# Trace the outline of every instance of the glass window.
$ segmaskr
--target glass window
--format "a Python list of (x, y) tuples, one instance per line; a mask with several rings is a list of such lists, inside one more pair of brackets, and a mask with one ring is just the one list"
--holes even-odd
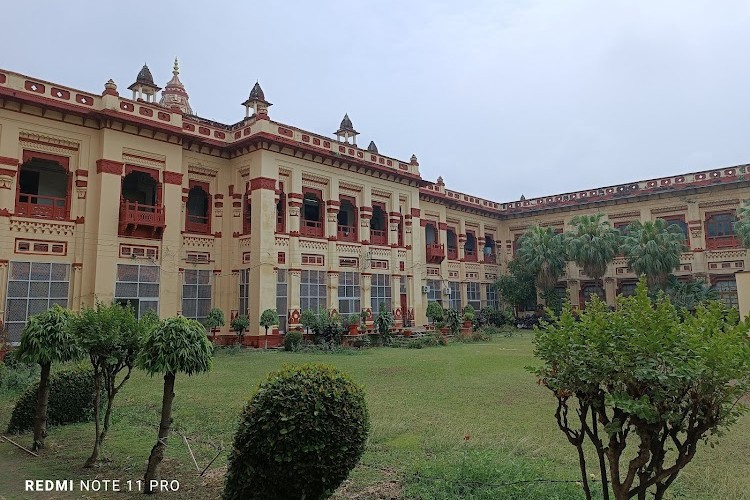
[(207, 317), (211, 307), (211, 270), (204, 270), (186, 269), (183, 273), (183, 284), (182, 315), (188, 318), (197, 320), (201, 322)]
[(733, 279), (723, 279), (716, 282), (713, 288), (716, 290), (719, 296), (719, 300), (725, 304), (728, 307), (738, 308), (738, 298), (736, 281)]
[(718, 237), (731, 236), (735, 234), (734, 231), (735, 215), (732, 213), (723, 213), (709, 216), (706, 221), (706, 230), (708, 238), (714, 238)]
[(325, 271), (315, 270), (303, 270), (301, 273), (300, 286), (300, 305), (302, 311), (309, 309), (317, 310), (327, 308), (327, 292), (326, 281), (327, 275)]
[(427, 286), (429, 287), (429, 291), (427, 294), (427, 298), (428, 302), (436, 302), (442, 306), (442, 282), (439, 280), (427, 280)]
[(481, 309), (481, 305), (480, 287), (479, 283), (471, 282), (467, 284), (467, 304), (472, 306), (476, 312)]
[(356, 272), (340, 272), (338, 285), (339, 309), (339, 314), (359, 314), (361, 310), (360, 296), (361, 298), (360, 274)]
[(486, 284), (486, 298), (485, 307), (498, 308), (498, 304), (497, 291), (493, 284)]
[(115, 302), (132, 305), (139, 318), (148, 311), (152, 311), (158, 314), (159, 300), (159, 282), (160, 266), (117, 264), (117, 276), (115, 286)]
[(70, 272), (70, 265), (66, 264), (35, 262), (11, 262), (7, 292), (6, 307), (6, 322), (10, 342), (18, 342), (29, 317), (47, 310), (56, 304), (67, 309), (68, 303)]
[(247, 315), (249, 306), (249, 269), (244, 269), (240, 271), (239, 305), (238, 310), (238, 315)]
[(384, 303), (387, 311), (392, 309), (390, 279), (390, 275), (384, 274), (373, 274), (371, 277), (371, 307), (374, 316), (380, 311), (380, 304)]
[(448, 287), (450, 290), (450, 295), (448, 295), (448, 308), (453, 310), (460, 311), (462, 302), (461, 291), (461, 287), (459, 282), (449, 282)]
[(276, 297), (276, 308), (279, 319), (278, 327), (280, 332), (285, 332), (287, 325), (287, 307), (288, 295), (287, 272), (285, 269), (278, 269), (277, 272)]

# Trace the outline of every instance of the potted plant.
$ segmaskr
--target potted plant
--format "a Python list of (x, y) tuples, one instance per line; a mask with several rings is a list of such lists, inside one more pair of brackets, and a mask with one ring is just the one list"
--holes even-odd
[(433, 301), (428, 303), (426, 314), (428, 319), (433, 326), (437, 326), (437, 324), (443, 320), (444, 316), (444, 311), (442, 307), (436, 302)]
[(379, 313), (375, 320), (375, 327), (377, 332), (381, 337), (386, 345), (390, 344), (391, 333), (391, 329), (395, 323), (394, 317), (392, 311), (386, 309), (386, 303), (380, 303)]
[(238, 345), (241, 346), (243, 345), (243, 339), (244, 333), (249, 327), (250, 323), (248, 317), (244, 315), (239, 315), (232, 320), (230, 326), (236, 333), (238, 338)]
[(474, 320), (475, 320), (476, 316), (474, 308), (469, 303), (463, 310), (463, 328), (468, 329), (472, 328)]
[(259, 322), (260, 326), (265, 327), (265, 349), (269, 348), (268, 347), (268, 328), (279, 323), (278, 319), (278, 315), (275, 309), (267, 309), (262, 312)]
[(225, 318), (222, 310), (218, 308), (212, 308), (208, 314), (204, 321), (204, 325), (212, 334), (212, 341), (216, 335), (216, 331), (221, 327), (225, 325)]
[(342, 321), (342, 326), (346, 332), (347, 331), (349, 335), (358, 335), (359, 331), (360, 323), (360, 314), (351, 314), (349, 315), (343, 315), (341, 319)]
[(445, 323), (447, 327), (453, 335), (457, 335), (460, 330), (461, 324), (461, 316), (459, 312), (452, 309), (450, 309), (445, 311)]
[(362, 310), (360, 313), (360, 320), (361, 318), (360, 327), (360, 332), (363, 333), (367, 330), (366, 325), (367, 319), (369, 318), (369, 314), (367, 310)]

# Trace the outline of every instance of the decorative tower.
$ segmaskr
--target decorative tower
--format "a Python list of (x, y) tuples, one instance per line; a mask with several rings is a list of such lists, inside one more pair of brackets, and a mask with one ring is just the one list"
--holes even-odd
[(368, 145), (367, 149), (369, 152), (377, 154), (378, 153), (378, 149), (374, 141), (370, 141), (369, 145)]
[(159, 104), (172, 110), (179, 111), (184, 114), (193, 115), (194, 113), (189, 103), (189, 97), (184, 86), (179, 79), (179, 67), (177, 58), (175, 58), (173, 70), (173, 77), (166, 85), (161, 97)]
[(356, 136), (360, 134), (354, 129), (351, 120), (346, 113), (341, 122), (339, 129), (335, 133), (338, 141), (341, 142), (349, 143), (349, 138), (352, 138), (352, 144), (356, 146)]
[(245, 118), (251, 117), (250, 110), (253, 109), (253, 115), (260, 117), (268, 117), (268, 107), (273, 105), (265, 99), (264, 93), (257, 81), (250, 91), (248, 99), (242, 103), (246, 110)]
[(143, 67), (138, 74), (136, 80), (128, 89), (133, 91), (133, 100), (144, 100), (147, 102), (155, 102), (155, 98), (156, 94), (161, 88), (155, 85), (152, 74), (145, 62)]

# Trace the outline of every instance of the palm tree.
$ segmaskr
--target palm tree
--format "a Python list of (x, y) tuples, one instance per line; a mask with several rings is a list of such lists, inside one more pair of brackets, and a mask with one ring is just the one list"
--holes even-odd
[(566, 260), (564, 243), (561, 235), (554, 232), (553, 228), (547, 227), (533, 226), (519, 239), (519, 248), (516, 257), (522, 265), (535, 275), (535, 285), (542, 293), (554, 288), (565, 270)]
[(750, 248), (750, 200), (746, 200), (743, 205), (739, 210), (738, 217), (734, 227), (735, 233), (740, 239), (743, 245)]
[(709, 301), (719, 299), (718, 292), (714, 289), (705, 281), (699, 279), (680, 282), (675, 276), (669, 276), (666, 290), (672, 304), (679, 308), (684, 308), (690, 311), (694, 311), (698, 305), (703, 304)]
[(606, 271), (607, 266), (620, 251), (620, 235), (618, 231), (610, 226), (608, 221), (602, 220), (605, 214), (599, 213), (594, 215), (581, 215), (573, 217), (571, 223), (575, 228), (571, 231), (567, 232), (564, 237), (568, 253), (568, 257), (584, 270), (586, 275), (600, 282)]
[(680, 228), (675, 224), (668, 225), (662, 218), (653, 222), (649, 221), (643, 223), (635, 222), (628, 227), (628, 231), (623, 243), (623, 250), (628, 259), (629, 267), (638, 275), (645, 274), (650, 288), (665, 288), (669, 276), (673, 269), (679, 267), (680, 261), (680, 255), (684, 247), (684, 236)]

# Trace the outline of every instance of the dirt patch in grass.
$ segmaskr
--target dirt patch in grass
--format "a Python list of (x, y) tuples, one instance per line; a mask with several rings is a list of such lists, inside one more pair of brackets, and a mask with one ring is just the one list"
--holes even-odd
[(335, 500), (347, 500), (351, 499), (364, 500), (394, 500), (403, 498), (402, 493), (402, 486), (397, 472), (392, 469), (382, 469), (384, 478), (373, 484), (365, 486), (356, 483), (349, 479), (342, 484), (332, 497)]

